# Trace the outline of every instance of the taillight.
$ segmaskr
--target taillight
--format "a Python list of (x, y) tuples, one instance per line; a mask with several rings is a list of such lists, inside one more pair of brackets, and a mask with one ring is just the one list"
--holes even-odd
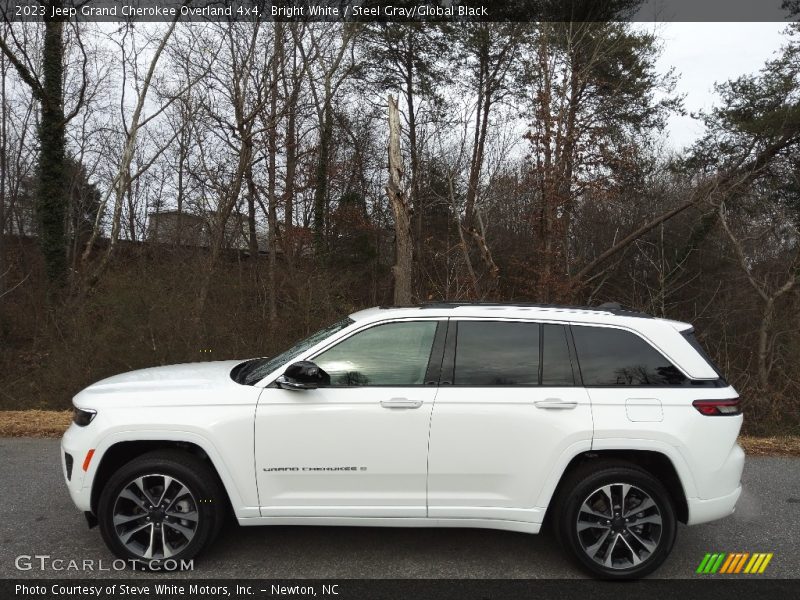
[(731, 416), (741, 414), (739, 399), (713, 400), (695, 400), (692, 405), (702, 414), (706, 416)]

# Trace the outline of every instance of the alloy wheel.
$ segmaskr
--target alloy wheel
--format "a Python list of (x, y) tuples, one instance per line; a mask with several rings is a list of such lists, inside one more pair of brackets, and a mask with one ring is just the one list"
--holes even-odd
[(117, 495), (113, 509), (113, 524), (115, 534), (128, 551), (140, 558), (149, 560), (169, 558), (178, 554), (188, 546), (198, 530), (199, 516), (197, 501), (189, 488), (179, 480), (167, 475), (159, 474), (148, 474), (137, 477), (126, 484)]
[(653, 555), (660, 543), (663, 525), (661, 509), (649, 494), (639, 487), (626, 483), (610, 483), (591, 492), (580, 506), (576, 523), (578, 539), (582, 550), (594, 562), (606, 568), (620, 570), (636, 567)]

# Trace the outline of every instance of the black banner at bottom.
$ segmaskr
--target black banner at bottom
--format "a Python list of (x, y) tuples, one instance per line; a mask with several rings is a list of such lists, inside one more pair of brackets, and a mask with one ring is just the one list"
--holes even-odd
[(797, 580), (743, 578), (675, 580), (644, 580), (629, 582), (610, 582), (590, 580), (483, 580), (461, 579), (286, 580), (250, 579), (184, 580), (166, 576), (162, 578), (121, 580), (113, 579), (74, 579), (0, 580), (0, 597), (4, 600), (16, 599), (45, 600), (84, 600), (129, 598), (145, 600), (188, 600), (203, 599), (258, 600), (282, 598), (345, 600), (420, 599), (431, 598), (446, 600), (539, 599), (620, 600), (626, 598), (673, 598), (681, 600), (703, 599), (752, 600), (759, 597), (776, 598), (792, 598), (797, 589)]

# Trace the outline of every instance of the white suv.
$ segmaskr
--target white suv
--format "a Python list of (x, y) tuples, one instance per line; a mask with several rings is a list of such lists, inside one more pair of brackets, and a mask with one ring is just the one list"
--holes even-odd
[(406, 308), (375, 308), (355, 313), (272, 358), (164, 366), (117, 375), (90, 386), (74, 397), (75, 419), (61, 441), (64, 473), (73, 501), (101, 531), (108, 546), (117, 556), (149, 564), (191, 558), (212, 540), (230, 509), (240, 525), (303, 524), (435, 527), (483, 527), (535, 533), (547, 522), (568, 553), (593, 575), (610, 578), (640, 577), (654, 570), (670, 554), (678, 521), (693, 525), (730, 515), (740, 494), (744, 454), (736, 442), (742, 421), (738, 397), (697, 344), (690, 325), (605, 306), (594, 309), (543, 306), (440, 303)]

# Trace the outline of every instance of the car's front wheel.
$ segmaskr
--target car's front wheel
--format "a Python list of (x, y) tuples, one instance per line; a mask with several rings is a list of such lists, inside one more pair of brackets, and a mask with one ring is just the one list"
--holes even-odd
[(650, 573), (663, 563), (674, 544), (676, 533), (676, 517), (671, 497), (660, 482), (644, 470), (624, 463), (589, 463), (573, 473), (562, 488), (557, 501), (557, 533), (562, 546), (586, 570), (596, 576), (611, 579), (628, 579), (642, 577)]
[(165, 450), (146, 453), (126, 464), (110, 477), (101, 494), (98, 505), (98, 519), (102, 535), (108, 547), (118, 556), (144, 568), (155, 569), (180, 569), (214, 538), (224, 517), (223, 493), (215, 475), (203, 461), (190, 454), (178, 451)]

